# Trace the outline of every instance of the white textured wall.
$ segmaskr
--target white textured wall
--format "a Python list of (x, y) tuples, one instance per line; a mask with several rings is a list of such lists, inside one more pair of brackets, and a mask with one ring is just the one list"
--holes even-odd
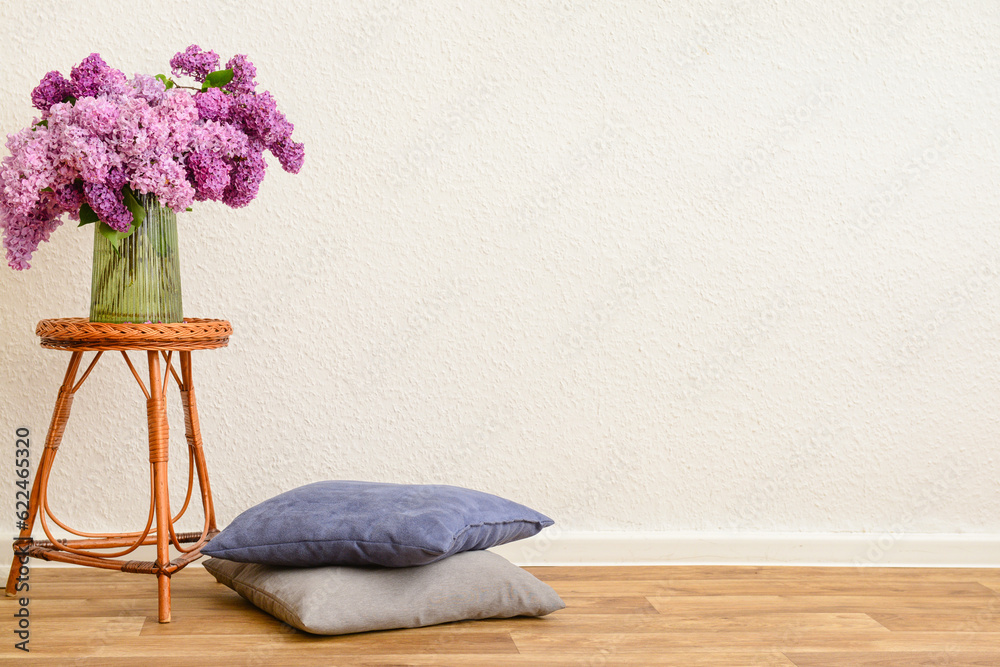
[[(305, 482), (334, 478), (462, 484), (511, 497), (546, 511), (570, 531), (1000, 532), (1000, 335), (1000, 5), (988, 0), (957, 2), (414, 2), (152, 2), (140, 13), (128, 2), (0, 3), (0, 132), (7, 135), (31, 122), (29, 92), (44, 72), (68, 69), (93, 50), (127, 73), (165, 71), (171, 54), (193, 42), (227, 56), (247, 52), (307, 146), (306, 166), (297, 177), (272, 166), (258, 200), (244, 210), (204, 203), (180, 217), (186, 314), (230, 319), (236, 331), (229, 349), (195, 354), (202, 422), (221, 521), (258, 501)], [(33, 330), (38, 319), (87, 313), (92, 236), (67, 225), (39, 250), (29, 272), (0, 271), (0, 470), (10, 471), (15, 426), (31, 427), (37, 459), (67, 354), (39, 349)], [(53, 480), (53, 509), (85, 528), (119, 528), (110, 519), (125, 507), (134, 524), (144, 519), (144, 404), (122, 361), (110, 356), (81, 391)], [(184, 443), (176, 393), (172, 395), (173, 443)]]

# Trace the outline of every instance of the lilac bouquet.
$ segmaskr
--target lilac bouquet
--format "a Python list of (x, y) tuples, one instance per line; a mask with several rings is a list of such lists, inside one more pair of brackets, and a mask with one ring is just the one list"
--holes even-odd
[(237, 209), (255, 199), (265, 172), (264, 150), (271, 151), (286, 172), (298, 173), (304, 161), (304, 145), (291, 140), (293, 125), (282, 115), (269, 91), (257, 92), (255, 66), (243, 55), (233, 56), (222, 70), (218, 54), (193, 45), (171, 58), (172, 75), (192, 77), (199, 85), (183, 86), (165, 75), (150, 76), (137, 73), (131, 80), (93, 53), (72, 69), (68, 80), (55, 70), (46, 74), (31, 95), (33, 105), (43, 113), (30, 127), (7, 137), (10, 154), (0, 165), (0, 221), (8, 265), (19, 270), (29, 268), (32, 254), (60, 223), (64, 213), (82, 225), (96, 223), (101, 233), (115, 246), (141, 225), (143, 212), (138, 195), (152, 195), (161, 205), (178, 212), (189, 209), (194, 201), (217, 200)]

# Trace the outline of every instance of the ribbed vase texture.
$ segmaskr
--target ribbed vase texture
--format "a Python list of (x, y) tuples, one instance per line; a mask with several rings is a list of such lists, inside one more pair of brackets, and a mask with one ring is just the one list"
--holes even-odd
[(90, 320), (96, 322), (119, 323), (166, 323), (183, 321), (176, 213), (171, 208), (161, 207), (153, 195), (138, 195), (138, 200), (145, 210), (145, 218), (136, 231), (122, 241), (117, 249), (95, 228)]

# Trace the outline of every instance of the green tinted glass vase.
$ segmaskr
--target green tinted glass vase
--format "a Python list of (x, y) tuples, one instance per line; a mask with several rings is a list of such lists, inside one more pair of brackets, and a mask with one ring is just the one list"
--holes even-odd
[(176, 213), (171, 209), (160, 206), (154, 195), (137, 195), (137, 200), (144, 208), (145, 216), (141, 225), (129, 236), (122, 240), (117, 248), (95, 228), (90, 320), (96, 322), (119, 323), (167, 323), (183, 321)]

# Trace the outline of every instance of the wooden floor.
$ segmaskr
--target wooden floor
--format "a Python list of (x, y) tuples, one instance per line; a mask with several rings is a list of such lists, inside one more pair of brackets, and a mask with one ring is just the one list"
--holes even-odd
[(30, 575), (30, 654), (14, 650), (12, 633), (17, 602), (12, 598), (0, 599), (0, 664), (156, 665), (535, 665), (549, 667), (560, 665), (795, 666), (1000, 666), (1000, 570), (673, 566), (669, 567), (545, 567), (527, 568), (560, 592), (568, 607), (546, 618), (472, 621), (425, 628), (322, 638), (300, 633), (255, 609), (200, 568), (190, 568), (173, 577), (173, 623), (161, 625), (157, 622), (154, 578), (92, 569), (32, 568)]

